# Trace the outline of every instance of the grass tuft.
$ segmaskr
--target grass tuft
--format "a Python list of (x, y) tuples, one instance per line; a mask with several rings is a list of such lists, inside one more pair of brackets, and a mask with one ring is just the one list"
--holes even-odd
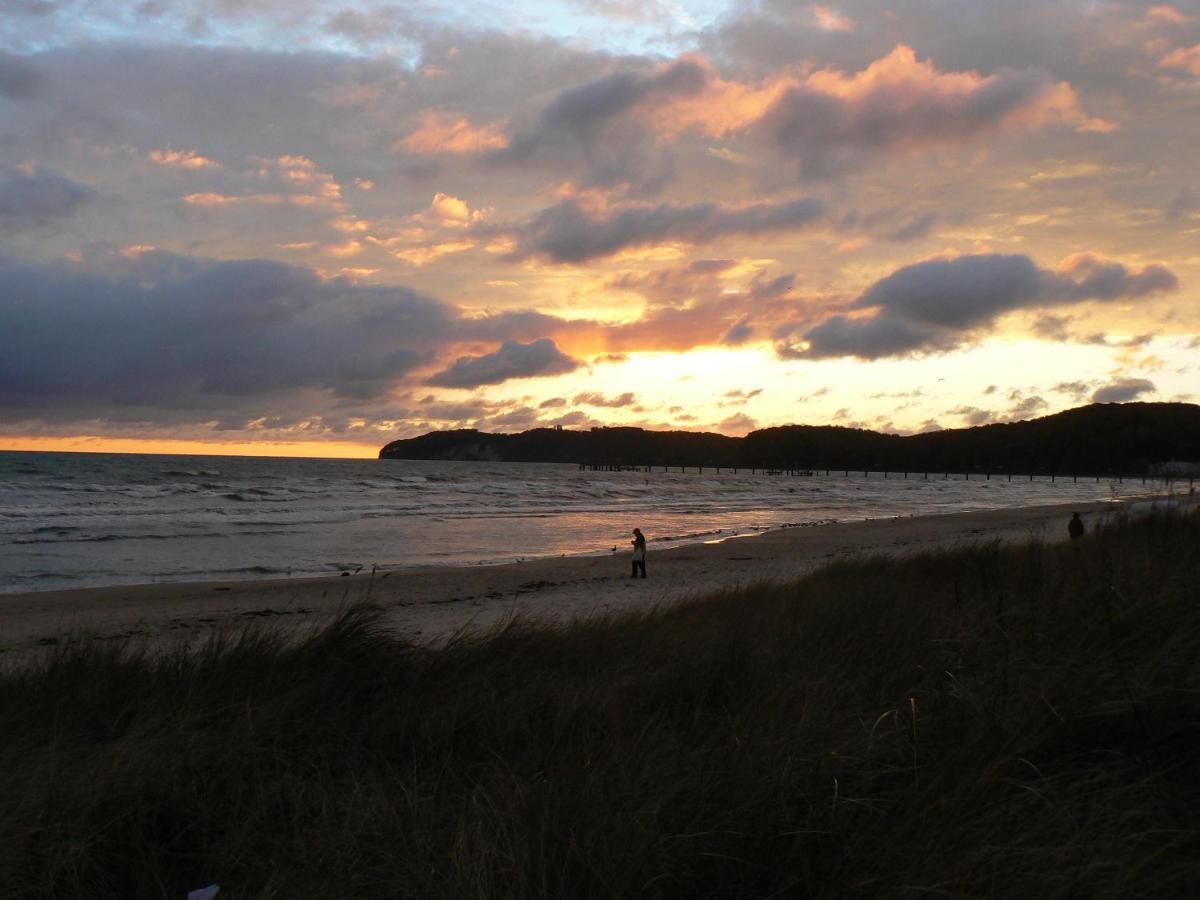
[(487, 636), (459, 638), (441, 650), (418, 649), (387, 633), (374, 613), (355, 609), (307, 636), (253, 629), (168, 653), (95, 641), (59, 646), (28, 668), (0, 673), (0, 893), (18, 898), (183, 897), (189, 889), (219, 881), (223, 897), (525, 897), (1186, 896), (1200, 883), (1200, 832), (1194, 811), (1200, 782), (1200, 517), (1175, 515), (1114, 524), (1072, 544), (985, 545), (897, 560), (878, 558), (835, 564), (793, 585), (753, 587), (675, 608), (552, 628), (511, 622)]

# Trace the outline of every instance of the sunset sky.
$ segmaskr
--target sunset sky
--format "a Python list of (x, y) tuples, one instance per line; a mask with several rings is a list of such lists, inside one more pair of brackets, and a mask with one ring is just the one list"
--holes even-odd
[(308, 0), (0, 0), (0, 448), (372, 455), (388, 440), (451, 427), (498, 431), (619, 424), (732, 433), (788, 423), (837, 424), (903, 433), (1029, 418), (1096, 401), (1200, 399), (1200, 5), (1072, 0), (857, 0), (833, 5), (666, 0), (315, 2)]

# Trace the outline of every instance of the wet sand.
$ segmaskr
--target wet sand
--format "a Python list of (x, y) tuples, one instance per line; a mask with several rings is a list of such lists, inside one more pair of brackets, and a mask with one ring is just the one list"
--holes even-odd
[(417, 643), (439, 645), (458, 633), (486, 629), (511, 618), (562, 623), (591, 616), (671, 604), (760, 582), (778, 582), (799, 577), (832, 560), (872, 554), (897, 555), (976, 542), (1065, 539), (1070, 511), (1079, 510), (1090, 528), (1115, 512), (1121, 505), (1105, 502), (973, 512), (786, 528), (750, 537), (655, 551), (652, 534), (647, 559), (648, 579), (630, 579), (630, 547), (609, 555), (536, 559), (498, 566), (408, 568), (338, 577), (220, 582), (169, 583), (0, 594), (0, 661), (26, 658), (32, 650), (72, 640), (105, 641), (188, 640), (255, 621), (282, 625), (317, 623), (356, 603), (379, 608), (386, 626)]

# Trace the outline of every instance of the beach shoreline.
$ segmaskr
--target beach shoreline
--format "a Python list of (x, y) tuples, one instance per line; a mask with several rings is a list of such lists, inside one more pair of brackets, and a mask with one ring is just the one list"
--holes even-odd
[(218, 631), (238, 630), (253, 622), (285, 627), (323, 622), (349, 607), (366, 604), (378, 610), (384, 626), (414, 643), (438, 646), (456, 635), (481, 632), (515, 618), (558, 624), (599, 616), (670, 605), (763, 582), (778, 582), (798, 578), (831, 561), (877, 554), (900, 555), (988, 541), (1066, 540), (1066, 523), (1074, 510), (1081, 511), (1090, 529), (1128, 504), (1099, 501), (789, 527), (708, 543), (690, 544), (649, 552), (647, 579), (630, 579), (629, 551), (622, 547), (612, 554), (539, 558), (492, 566), (426, 566), (352, 575), (245, 581), (211, 581), (88, 587), (0, 595), (0, 662), (26, 656), (32, 651), (71, 641), (189, 642)]

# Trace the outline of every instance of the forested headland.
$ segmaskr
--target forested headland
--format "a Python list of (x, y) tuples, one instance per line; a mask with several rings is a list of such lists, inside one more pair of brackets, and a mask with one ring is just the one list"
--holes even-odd
[(1200, 463), (1200, 405), (1181, 403), (1092, 404), (1033, 420), (901, 436), (838, 426), (787, 425), (754, 431), (739, 439), (715, 433), (647, 430), (635, 427), (606, 427), (580, 431), (540, 428), (514, 434), (494, 434), (471, 429), (433, 432), (414, 438), (391, 442), (380, 451), (380, 458), (570, 463), (619, 466), (708, 466), (760, 468), (1027, 473), (1077, 475), (1152, 474), (1169, 461)]

